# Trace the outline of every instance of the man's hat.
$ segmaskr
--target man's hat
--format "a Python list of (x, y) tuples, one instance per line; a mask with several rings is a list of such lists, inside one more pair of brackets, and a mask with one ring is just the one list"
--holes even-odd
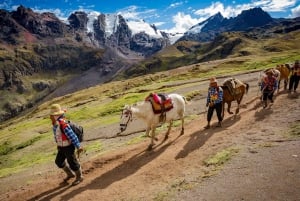
[(299, 60), (297, 60), (296, 59), (295, 64), (299, 64)]
[(65, 111), (60, 108), (62, 107), (58, 104), (52, 104), (50, 108), (50, 115), (61, 115), (65, 113)]
[(217, 83), (218, 82), (216, 78), (215, 77), (211, 77), (213, 78), (210, 78), (210, 84), (215, 83)]
[(267, 76), (269, 74), (274, 75), (274, 73), (272, 69), (271, 69), (266, 72)]

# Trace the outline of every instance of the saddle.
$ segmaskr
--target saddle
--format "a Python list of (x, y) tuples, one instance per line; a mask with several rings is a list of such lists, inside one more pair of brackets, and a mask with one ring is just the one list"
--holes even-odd
[(166, 94), (158, 93), (150, 93), (150, 95), (145, 98), (145, 101), (150, 101), (152, 106), (153, 112), (156, 114), (161, 114), (160, 121), (161, 122), (165, 121), (166, 112), (172, 109), (173, 107), (172, 99)]
[(223, 85), (228, 87), (230, 94), (233, 96), (237, 95), (241, 93), (241, 90), (238, 90), (238, 87), (244, 84), (240, 81), (234, 78), (228, 78), (230, 79), (226, 79), (223, 83)]

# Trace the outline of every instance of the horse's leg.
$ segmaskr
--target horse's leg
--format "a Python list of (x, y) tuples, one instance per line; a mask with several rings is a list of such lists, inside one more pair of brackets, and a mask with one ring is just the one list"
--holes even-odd
[(182, 115), (181, 119), (182, 123), (182, 127), (180, 135), (183, 135), (184, 133), (184, 117)]
[(152, 151), (152, 148), (155, 143), (154, 142), (155, 136), (155, 132), (156, 124), (154, 127), (152, 124), (151, 129), (151, 141), (148, 147), (149, 152), (151, 149)]
[[(151, 128), (150, 124), (149, 126), (148, 124), (145, 135), (147, 136), (145, 137), (153, 137), (149, 135)], [(157, 142), (158, 138), (154, 136), (154, 140), (156, 140)]]
[(287, 88), (288, 83), (288, 79), (285, 79), (284, 82), (284, 90), (288, 89)]
[(237, 100), (237, 106), (236, 113), (234, 114), (238, 114), (239, 113), (239, 109), (241, 101), (242, 101), (244, 93), (243, 95), (242, 93), (241, 97)]
[(227, 102), (228, 106), (227, 111), (229, 114), (233, 114), (234, 113), (230, 111), (231, 106), (231, 102)]
[(239, 113), (239, 109), (240, 103), (238, 100), (237, 105), (237, 107), (235, 113), (235, 115)]
[(172, 119), (169, 123), (168, 129), (165, 135), (164, 141), (168, 139), (168, 136), (170, 132), (173, 122)]
[(147, 126), (145, 135), (146, 137), (150, 137), (149, 133), (151, 129), (151, 127), (149, 126)]

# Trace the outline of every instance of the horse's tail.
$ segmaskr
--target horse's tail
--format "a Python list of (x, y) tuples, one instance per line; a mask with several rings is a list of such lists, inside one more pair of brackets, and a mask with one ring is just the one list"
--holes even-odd
[(246, 87), (246, 94), (247, 94), (249, 90), (249, 86), (250, 87), (248, 83), (245, 83)]

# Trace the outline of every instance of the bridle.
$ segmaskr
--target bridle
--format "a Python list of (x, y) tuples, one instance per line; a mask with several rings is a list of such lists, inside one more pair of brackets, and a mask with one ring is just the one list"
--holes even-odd
[(126, 122), (127, 123), (121, 123), (120, 126), (121, 127), (123, 128), (124, 126), (124, 130), (121, 130), (121, 132), (125, 131), (130, 120), (131, 122), (132, 120), (132, 111), (128, 109), (124, 109), (122, 112), (120, 119), (121, 118), (122, 120), (123, 115), (127, 115), (124, 117), (129, 117)]

